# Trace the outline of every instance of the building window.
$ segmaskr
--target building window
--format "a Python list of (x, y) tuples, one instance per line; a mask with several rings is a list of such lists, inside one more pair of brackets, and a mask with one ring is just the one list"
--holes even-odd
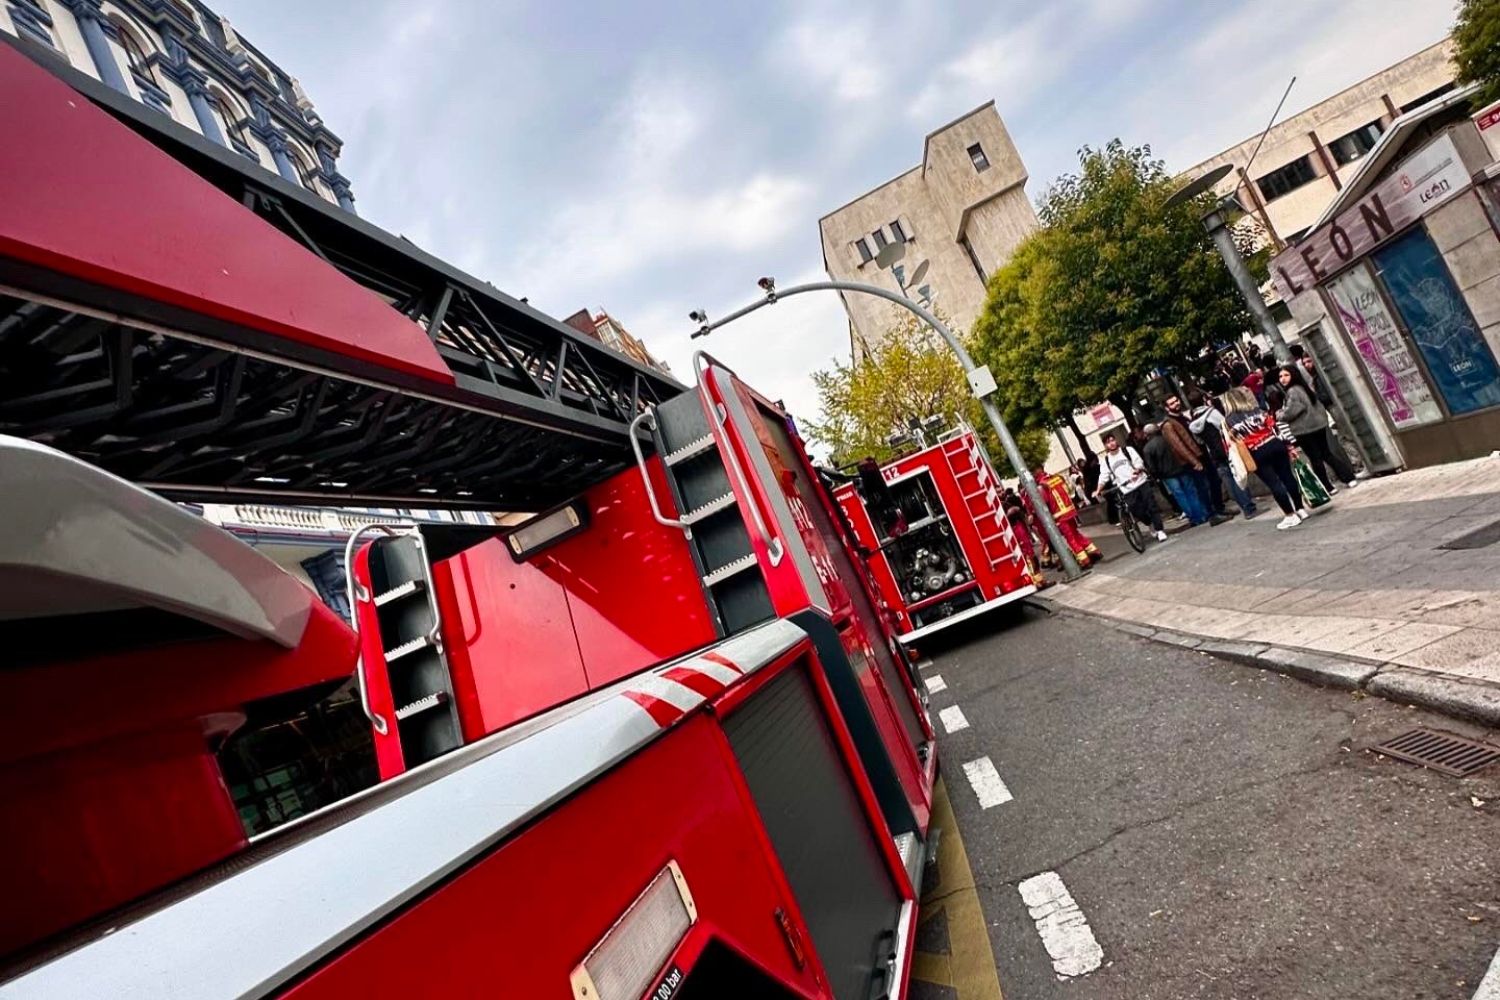
[(859, 255), (861, 264), (868, 263), (875, 258), (866, 240), (862, 238), (852, 242)]
[(877, 248), (884, 249), (890, 242), (886, 236), (883, 228), (874, 231), (871, 235)]
[(225, 97), (217, 91), (209, 91), (209, 100), (215, 116), (224, 132), (225, 137), (232, 147), (242, 154), (259, 162), (259, 157), (250, 145), (243, 121), (236, 113)]
[(302, 185), (313, 193), (317, 193), (314, 175), (306, 160), (299, 150), (291, 149), (290, 156)]
[(1318, 178), (1309, 155), (1305, 155), (1259, 178), (1257, 184), (1262, 195), (1267, 202), (1285, 195)]
[(889, 223), (889, 228), (896, 242), (906, 242), (909, 238), (904, 229), (899, 219)]
[(977, 172), (982, 172), (990, 168), (990, 164), (980, 144), (976, 143), (968, 147), (967, 151), (973, 165)]
[(987, 275), (966, 234), (960, 240), (961, 244), (967, 255), (974, 269), (977, 276), (982, 284), (987, 284)]
[(1335, 161), (1340, 165), (1345, 165), (1362, 157), (1373, 149), (1383, 132), (1381, 121), (1377, 120), (1336, 139), (1328, 146)]
[(1400, 111), (1405, 114), (1433, 101), (1447, 94), (1456, 88), (1456, 84), (1450, 81), (1442, 86), (1419, 97), (1401, 106)]
[(53, 22), (41, 0), (11, 0), (9, 7), (11, 19), (20, 37), (26, 38), (53, 48), (57, 47), (50, 30)]
[(147, 56), (134, 32), (123, 26), (117, 21), (113, 21), (116, 25), (121, 46), (125, 52), (129, 68), (137, 77), (141, 77), (154, 84), (158, 83), (153, 70), (147, 60)]

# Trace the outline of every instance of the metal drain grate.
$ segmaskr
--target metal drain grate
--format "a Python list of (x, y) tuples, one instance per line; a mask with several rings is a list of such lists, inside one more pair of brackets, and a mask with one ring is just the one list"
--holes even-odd
[(1457, 777), (1467, 776), (1500, 759), (1500, 746), (1480, 742), (1446, 732), (1418, 727), (1372, 748), (1376, 752)]
[(1478, 529), (1452, 539), (1438, 546), (1439, 549), (1456, 550), (1476, 549), (1486, 547), (1500, 541), (1500, 519)]

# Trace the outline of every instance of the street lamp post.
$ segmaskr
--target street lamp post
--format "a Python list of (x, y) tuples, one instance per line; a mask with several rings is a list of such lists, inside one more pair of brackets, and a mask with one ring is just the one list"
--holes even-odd
[(988, 366), (978, 366), (961, 342), (948, 327), (927, 310), (904, 295), (870, 284), (842, 281), (813, 282), (777, 291), (773, 278), (762, 278), (759, 283), (766, 297), (710, 323), (702, 312), (695, 312), (691, 317), (701, 325), (691, 336), (697, 339), (748, 314), (790, 296), (817, 291), (836, 291), (873, 295), (891, 301), (913, 312), (939, 335), (956, 356), (965, 372), (969, 386), (980, 404), (1036, 513), (1051, 545), (1061, 561), (1065, 577), (1069, 581), (1078, 579), (1083, 572), (1052, 516), (1049, 507), (1041, 496), (1033, 475), (1027, 467), (1015, 440), (991, 398), (997, 388)]
[[(1216, 200), (1215, 206), (1201, 220), (1254, 319), (1271, 344), (1278, 363), (1288, 364), (1292, 361), (1289, 349), (1278, 325), (1272, 317), (1247, 264), (1236, 246), (1225, 216), (1225, 211), (1241, 207), (1232, 193)], [(1232, 171), (1231, 165), (1224, 164), (1184, 184), (1167, 199), (1163, 207), (1168, 209), (1188, 201), (1209, 190)]]

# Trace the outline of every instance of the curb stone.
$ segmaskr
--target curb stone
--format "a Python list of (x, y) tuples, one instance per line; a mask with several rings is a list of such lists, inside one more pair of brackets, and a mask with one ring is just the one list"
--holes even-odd
[(1356, 657), (1346, 657), (1297, 648), (1230, 640), (1220, 640), (1167, 629), (1156, 629), (1063, 605), (1049, 598), (1033, 595), (1024, 602), (1053, 614), (1084, 618), (1151, 641), (1187, 648), (1254, 667), (1272, 670), (1312, 684), (1344, 690), (1368, 692), (1394, 702), (1417, 705), (1455, 717), (1500, 728), (1500, 687), (1478, 681)]

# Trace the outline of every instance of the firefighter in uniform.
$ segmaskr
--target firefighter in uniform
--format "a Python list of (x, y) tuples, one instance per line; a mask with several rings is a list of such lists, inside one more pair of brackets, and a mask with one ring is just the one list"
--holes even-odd
[(1081, 566), (1102, 560), (1100, 550), (1077, 526), (1077, 510), (1074, 504), (1069, 485), (1063, 476), (1056, 474), (1048, 474), (1040, 465), (1034, 472), (1037, 485), (1054, 517), (1060, 533)]

